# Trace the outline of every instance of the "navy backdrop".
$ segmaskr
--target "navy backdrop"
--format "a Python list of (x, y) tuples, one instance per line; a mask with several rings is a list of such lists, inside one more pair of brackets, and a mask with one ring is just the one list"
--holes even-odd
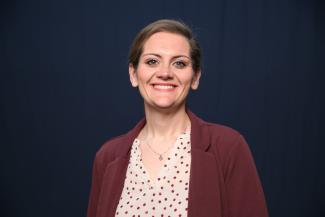
[(228, 125), (240, 131), (249, 142), (264, 188), (270, 214), (274, 217), (316, 217), (325, 216), (324, 205), (325, 162), (324, 157), (324, 134), (321, 127), (324, 122), (324, 43), (324, 1), (300, 0), (212, 0), (208, 1), (186, 0), (131, 1), (83, 0), (2, 0), (0, 6), (0, 76), (0, 163), (1, 170), (0, 183), (0, 217), (74, 217), (85, 216), (90, 185), (92, 163), (95, 153), (104, 141), (129, 130), (143, 115), (142, 101), (138, 93), (130, 86), (127, 71), (127, 55), (129, 46), (136, 32), (143, 26), (156, 19), (165, 18), (181, 19), (190, 25), (197, 34), (202, 46), (204, 58), (203, 75), (199, 90), (191, 95), (189, 100), (190, 108), (205, 120)]

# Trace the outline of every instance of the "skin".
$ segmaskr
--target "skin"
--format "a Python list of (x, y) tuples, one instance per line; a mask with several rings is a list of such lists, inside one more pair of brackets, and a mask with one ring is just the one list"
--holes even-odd
[[(190, 55), (190, 46), (186, 38), (177, 34), (165, 32), (158, 32), (151, 36), (144, 45), (143, 52), (139, 60), (138, 68), (136, 70), (131, 64), (129, 67), (130, 80), (133, 87), (138, 87), (141, 94), (144, 99), (145, 107), (146, 108), (152, 107), (153, 109), (166, 110), (178, 107), (184, 103), (191, 87), (194, 90), (198, 88), (200, 75), (200, 72), (195, 73), (193, 70)], [(161, 87), (167, 87), (172, 86), (175, 88), (167, 89)]]
[[(185, 103), (190, 89), (196, 90), (198, 88), (201, 71), (193, 72), (192, 63), (190, 56), (190, 46), (186, 38), (178, 34), (166, 32), (159, 32), (152, 35), (146, 42), (143, 48), (143, 52), (140, 57), (138, 67), (134, 69), (133, 65), (129, 65), (129, 73), (132, 86), (138, 88), (144, 100), (144, 104), (146, 119), (147, 123), (140, 133), (138, 138), (142, 141), (140, 145), (143, 163), (152, 178), (156, 177), (164, 161), (158, 160), (158, 156), (149, 149), (147, 143), (158, 153), (162, 153), (170, 149), (178, 135), (186, 129), (190, 129), (190, 122), (185, 110)], [(167, 152), (164, 156), (166, 160)]]

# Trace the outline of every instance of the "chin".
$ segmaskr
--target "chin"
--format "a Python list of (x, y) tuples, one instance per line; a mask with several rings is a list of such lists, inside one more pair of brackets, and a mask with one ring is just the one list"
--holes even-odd
[(175, 106), (175, 104), (171, 103), (154, 103), (150, 106), (158, 108), (165, 109), (171, 108)]
[(154, 109), (161, 110), (171, 110), (179, 108), (184, 104), (185, 104), (185, 102), (181, 103), (177, 102), (163, 102), (159, 101), (161, 102), (157, 102), (145, 103), (150, 105), (148, 106)]

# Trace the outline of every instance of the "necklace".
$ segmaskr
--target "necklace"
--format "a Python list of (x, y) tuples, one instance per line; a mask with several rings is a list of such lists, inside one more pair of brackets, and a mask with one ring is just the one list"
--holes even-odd
[(149, 144), (150, 143), (145, 142), (145, 143), (149, 148), (152, 152), (159, 156), (160, 157), (158, 158), (161, 162), (164, 158), (163, 159), (163, 155), (169, 151), (174, 145), (174, 144), (170, 146), (169, 146), (167, 150), (161, 153), (159, 153), (152, 148)]
[[(167, 150), (161, 153), (157, 152), (158, 151), (154, 150), (148, 142), (145, 142), (145, 143), (153, 153), (159, 156), (158, 158), (161, 162), (164, 158), (163, 157), (164, 153), (165, 154), (174, 146), (174, 142), (171, 146), (169, 146)], [(187, 125), (185, 129), (183, 132), (184, 134), (187, 130)]]

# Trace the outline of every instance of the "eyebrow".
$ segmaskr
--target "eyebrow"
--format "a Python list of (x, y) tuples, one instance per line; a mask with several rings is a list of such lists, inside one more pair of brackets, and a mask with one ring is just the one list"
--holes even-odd
[[(162, 56), (158, 54), (154, 53), (148, 53), (141, 55), (144, 57), (145, 56), (152, 55), (157, 57), (162, 58)], [(191, 59), (191, 58), (185, 55), (175, 55), (177, 56), (173, 56), (172, 59), (176, 59), (182, 57), (189, 59)]]

